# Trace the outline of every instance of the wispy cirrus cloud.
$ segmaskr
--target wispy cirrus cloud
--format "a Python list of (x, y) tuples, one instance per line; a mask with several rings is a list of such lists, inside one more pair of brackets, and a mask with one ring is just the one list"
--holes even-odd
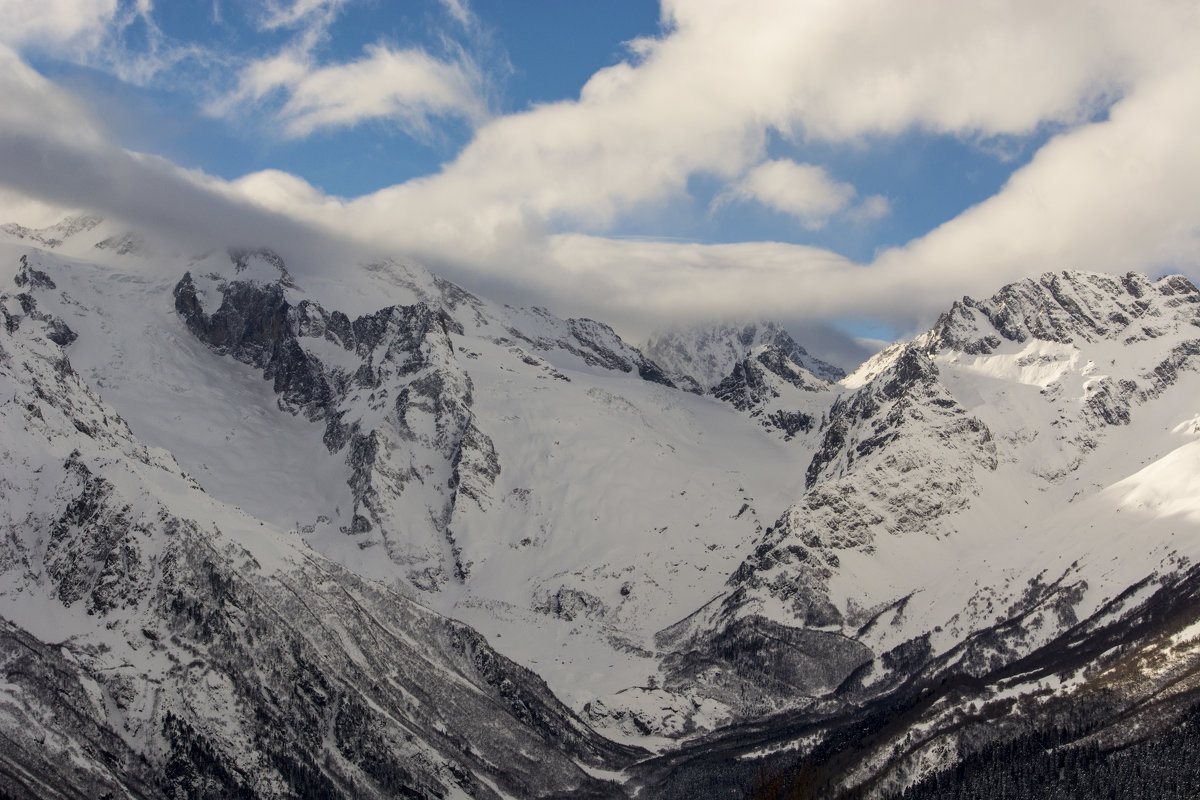
[(466, 0), (438, 0), (449, 15), (464, 27), (469, 27), (477, 23), (477, 19)]
[(0, 41), (13, 47), (31, 46), (52, 49), (67, 48), (81, 50), (93, 50), (116, 17), (119, 9), (118, 0), (44, 0), (40, 2), (28, 2), (24, 0), (0, 0), (0, 20), (4, 21), (0, 29)]
[(283, 99), (273, 114), (289, 138), (301, 138), (323, 129), (350, 127), (371, 120), (388, 120), (418, 138), (430, 130), (433, 117), (458, 117), (477, 124), (488, 117), (488, 106), (483, 97), (481, 73), (464, 53), (458, 60), (440, 60), (417, 48), (396, 49), (380, 44), (367, 46), (360, 60), (318, 67), (310, 53), (299, 47), (249, 65), (241, 74), (237, 90), (210, 107), (213, 113), (225, 114), (245, 102), (261, 102), (280, 94)]
[(265, 31), (276, 30), (282, 28), (328, 26), (350, 0), (293, 0), (289, 3), (285, 0), (265, 0), (256, 15), (258, 28)]
[[(207, 104), (207, 111), (214, 116), (229, 116), (251, 106), (266, 112), (287, 138), (300, 139), (319, 131), (352, 127), (368, 121), (385, 121), (418, 138), (427, 138), (436, 119), (456, 118), (477, 125), (488, 117), (487, 79), (463, 46), (443, 37), (441, 58), (418, 46), (399, 47), (380, 41), (364, 47), (360, 58), (332, 63), (319, 57), (330, 28), (350, 0), (269, 0), (258, 17), (258, 27), (263, 31), (296, 30), (295, 38), (273, 55), (254, 59), (240, 67), (235, 88)], [(462, 26), (472, 29), (476, 18), (463, 0), (439, 0), (446, 13)]]
[[(204, 47), (194, 43), (175, 41), (164, 35), (154, 19), (153, 0), (43, 0), (39, 2), (24, 2), (20, 0), (0, 0), (0, 42), (21, 51), (39, 51), (107, 72), (130, 84), (144, 86), (186, 61), (209, 62), (214, 58)], [(137, 40), (137, 46), (128, 44), (130, 37)]]

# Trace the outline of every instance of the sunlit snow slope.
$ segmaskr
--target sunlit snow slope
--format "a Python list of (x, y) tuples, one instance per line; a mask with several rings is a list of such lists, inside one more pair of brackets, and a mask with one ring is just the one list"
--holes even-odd
[[(656, 367), (604, 325), (588, 320), (562, 320), (541, 309), (515, 309), (487, 302), (414, 268), (388, 262), (345, 267), (334, 276), (291, 270), (270, 253), (221, 251), (188, 256), (97, 248), (99, 242), (137, 238), (101, 221), (54, 247), (29, 251), (26, 238), (8, 245), (13, 262), (23, 253), (56, 287), (28, 289), (45, 311), (62, 319), (76, 336), (65, 348), (78, 373), (128, 420), (141, 439), (168, 450), (210, 494), (282, 529), (295, 530), (319, 553), (477, 627), (508, 655), (535, 669), (577, 707), (597, 696), (643, 682), (658, 670), (652, 635), (715, 596), (755, 535), (803, 489), (804, 445), (723, 401), (676, 390)], [(805, 392), (789, 385), (797, 414), (825, 404), (833, 386), (810, 375)], [(192, 331), (178, 299), (185, 273), (201, 322)], [(274, 313), (286, 332), (246, 323)], [(340, 315), (348, 322), (344, 340), (334, 333)]]
[[(1200, 548), (1200, 405), (1200, 292), (1184, 278), (1059, 272), (1011, 284), (987, 300), (962, 299), (923, 336), (887, 348), (847, 377), (817, 361), (773, 323), (710, 326), (662, 334), (642, 353), (600, 322), (493, 303), (415, 267), (388, 261), (326, 265), (291, 263), (264, 249), (180, 253), (99, 218), (86, 216), (38, 232), (8, 225), (0, 251), (8, 315), (29, 319), (90, 391), (129, 424), (128, 437), (176, 476), (140, 495), (202, 497), (205, 509), (170, 512), (220, 529), (261, 526), (286, 559), (306, 559), (372, 588), (407, 615), (420, 606), (471, 625), (499, 652), (537, 673), (584, 721), (555, 706), (551, 716), (581, 737), (567, 756), (603, 778), (628, 765), (634, 752), (603, 742), (586, 727), (663, 752), (620, 776), (652, 794), (687, 771), (701, 784), (708, 764), (827, 754), (842, 731), (883, 707), (935, 727), (963, 711), (952, 698), (926, 715), (930, 688), (970, 680), (977, 699), (1063, 693), (1089, 683), (1060, 666), (1063, 652), (1087, 651), (1097, 664), (1123, 646), (1177, 653), (1151, 641), (1150, 609), (1170, 607), (1173, 623), (1189, 624), (1186, 596)], [(907, 754), (892, 758), (880, 747), (846, 764), (842, 787), (903, 788), (952, 760), (966, 738), (923, 745), (912, 729), (879, 736)], [(22, 499), (44, 490), (32, 467), (12, 466), (5, 490)], [(58, 598), (78, 637), (89, 635), (80, 597)], [(1039, 664), (1036, 680), (1003, 672), (1029, 660)], [(580, 780), (567, 766), (530, 781)], [(7, 591), (11, 620), (20, 614), (22, 591)], [(1132, 644), (1111, 633), (1123, 624), (1143, 638)], [(500, 780), (476, 764), (470, 774)]]

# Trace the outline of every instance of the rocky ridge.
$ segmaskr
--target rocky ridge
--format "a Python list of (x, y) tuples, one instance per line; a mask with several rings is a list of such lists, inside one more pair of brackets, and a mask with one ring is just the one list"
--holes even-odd
[[(1060, 493), (1092, 469), (1110, 468), (1096, 457), (1111, 430), (1129, 425), (1141, 406), (1158, 400), (1182, 375), (1195, 373), (1199, 292), (1185, 279), (1060, 273), (1006, 287), (988, 301), (963, 300), (939, 320), (930, 333), (884, 351), (847, 379), (810, 440), (803, 498), (767, 528), (716, 599), (657, 637), (664, 652), (665, 687), (684, 697), (717, 699), (734, 718), (753, 718), (780, 708), (804, 707), (850, 680), (889, 687), (967, 636), (1007, 619), (1037, 620), (1036, 625), (1014, 626), (960, 663), (974, 672), (1019, 658), (1096, 607), (1098, 577), (1077, 559), (1051, 574), (1035, 555), (1047, 542), (1028, 532), (1054, 523), (1028, 517), (1019, 533), (1032, 542), (1025, 559), (1019, 546), (990, 568), (1004, 583), (950, 589), (914, 620), (915, 596), (932, 594), (931, 584), (888, 577), (893, 593), (847, 588), (843, 578), (852, 563), (861, 574), (874, 559), (886, 559), (906, 548), (923, 554), (925, 570), (956, 569), (939, 551), (962, 552), (960, 541), (990, 510), (986, 498), (1020, 492), (1050, 505), (1089, 498)], [(1022, 413), (1003, 414), (1007, 387), (985, 382), (997, 398), (980, 397), (979, 373), (1016, 375)], [(1176, 558), (1148, 555), (1133, 582), (1157, 571), (1169, 575)], [(1143, 349), (1133, 358), (1112, 358), (1104, 375), (1097, 366), (1110, 343)], [(1052, 448), (1024, 426), (1035, 414), (1048, 417)], [(1033, 484), (1014, 489), (1013, 470), (1033, 477)], [(607, 710), (631, 713), (610, 700)]]
[[(306, 505), (306, 514), (352, 500), (316, 526), (266, 524), (198, 490), (168, 457), (87, 411), (81, 395), (50, 380), (75, 374), (63, 352), (85, 364), (92, 393), (118, 381), (97, 371), (119, 301), (90, 304), (81, 289), (103, 273), (29, 253), (3, 306), (15, 364), (36, 364), (29, 347), (49, 353), (30, 384), (73, 409), (53, 423), (53, 459), (20, 454), (37, 452), (37, 389), (12, 389), (13, 428), (4, 495), (50, 505), (38, 514), (10, 512), (5, 567), (7, 640), (37, 655), (12, 664), (9, 715), (66, 751), (88, 753), (86, 774), (152, 797), (176, 777), (244, 793), (297, 792), (309, 777), (368, 795), (407, 786), (418, 792), (682, 796), (700, 786), (752, 786), (772, 771), (824, 769), (826, 789), (884, 795), (917, 786), (959, 757), (1031, 741), (1093, 695), (1113, 720), (1087, 726), (1106, 747), (1134, 746), (1163, 728), (1124, 720), (1186, 719), (1185, 703), (1194, 675), (1196, 508), (1188, 477), (1200, 469), (1200, 421), (1190, 400), (1200, 388), (1200, 293), (1185, 279), (1055, 272), (955, 304), (926, 335), (888, 349), (836, 384), (817, 379), (776, 342), (756, 342), (703, 397), (676, 390), (689, 381), (592, 320), (561, 320), (542, 309), (502, 309), (443, 281), (381, 262), (366, 269), (401, 288), (376, 309), (345, 304), (266, 250), (204, 256), (169, 278), (170, 318), (156, 323), (154, 354), (183, 350), (192, 373), (251, 375), (283, 413), (263, 416), (278, 430), (310, 427), (344, 489)], [(506, 647), (535, 650), (544, 674), (598, 682), (619, 657), (648, 677), (623, 691), (595, 690), (585, 708), (587, 720), (620, 737), (665, 749), (656, 759), (603, 742), (469, 628), (414, 606), (402, 591), (415, 586), (485, 627), (502, 618)], [(100, 687), (132, 709), (131, 701), (95, 674), (116, 664), (135, 686), (163, 681), (133, 646), (207, 682), (201, 704), (169, 707), (171, 717), (107, 710), (64, 733), (32, 699), (63, 669), (59, 709)], [(456, 693), (409, 701), (450, 673), (508, 709), (488, 730), (538, 719), (546, 773), (522, 760), (504, 785), (493, 766), (511, 746), (428, 709), (478, 714)], [(331, 696), (395, 710), (419, 743), (383, 768), (362, 754), (400, 745), (392, 733), (359, 751), (332, 716), (337, 753), (306, 738)], [(327, 562), (307, 548), (343, 541), (405, 579), (385, 586), (364, 580), (353, 557)], [(66, 609), (72, 668), (22, 605), (36, 595), (38, 609)], [(205, 714), (230, 696), (283, 730), (278, 740)], [(66, 786), (27, 742), (5, 762), (65, 796)], [(303, 620), (307, 645), (266, 635), (276, 620), (247, 613), (250, 598), (265, 598), (281, 619)], [(566, 761), (621, 772), (626, 787), (583, 779)], [(378, 677), (405, 646), (419, 651), (403, 668), (421, 683)], [(286, 676), (233, 649), (259, 643)], [(163, 730), (151, 753), (121, 732)], [(115, 280), (157, 298), (154, 282), (125, 273)], [(280, 754), (287, 736), (304, 742), (297, 766)], [(373, 622), (351, 623), (345, 591)], [(770, 420), (775, 411), (792, 411), (791, 429)], [(646, 615), (655, 606), (683, 611), (665, 619)], [(128, 449), (94, 454), (92, 439)], [(516, 706), (506, 683), (529, 689)], [(608, 649), (571, 661), (602, 640)], [(657, 637), (636, 636), (655, 618)], [(236, 458), (249, 451), (225, 434)], [(216, 460), (221, 445), (195, 450)]]
[[(282, 408), (325, 423), (324, 442), (331, 453), (345, 453), (354, 503), (350, 522), (343, 532), (358, 539), (359, 548), (379, 547), (395, 562), (406, 567), (411, 583), (431, 591), (452, 578), (462, 581), (469, 571), (455, 542), (451, 522), (460, 497), (482, 505), (490, 500), (489, 490), (500, 468), (493, 443), (473, 422), (471, 379), (458, 365), (450, 334), (462, 328), (448, 315), (423, 303), (390, 307), (353, 319), (306, 299), (292, 304), (286, 295), (291, 280), (279, 260), (280, 275), (270, 282), (204, 277), (207, 287), (199, 289), (190, 272), (174, 287), (175, 307), (192, 333), (220, 353), (259, 368), (273, 384)], [(428, 519), (440, 540), (423, 541), (413, 536), (408, 519)], [(200, 294), (219, 296), (207, 314)]]
[[(32, 299), (0, 294), (0, 421), (4, 430), (0, 560), (3, 654), (5, 736), (0, 784), (9, 796), (251, 797), (443, 797), (452, 792), (476, 797), (573, 795), (610, 796), (612, 791), (578, 765), (612, 770), (638, 754), (596, 736), (553, 697), (540, 679), (494, 652), (478, 634), (312, 554), (299, 539), (215, 501), (179, 470), (169, 454), (144, 447), (115, 412), (98, 400), (70, 365)], [(44, 279), (26, 265), (20, 274), (25, 285)]]
[(778, 431), (786, 441), (811, 430), (815, 422), (814, 414), (825, 404), (833, 383), (845, 376), (844, 371), (811, 355), (778, 324), (770, 321), (743, 325), (717, 324), (664, 332), (651, 339), (646, 346), (646, 353), (664, 368), (673, 381), (682, 388), (698, 394), (710, 394), (752, 417), (769, 430)]

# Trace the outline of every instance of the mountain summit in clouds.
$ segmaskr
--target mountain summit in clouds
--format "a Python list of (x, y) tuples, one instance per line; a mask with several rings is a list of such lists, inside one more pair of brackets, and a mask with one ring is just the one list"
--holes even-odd
[(156, 3), (139, 0), (0, 1), (0, 238), (0, 798), (668, 798), (1191, 797), (1200, 782), (1199, 411), (1200, 373), (1200, 11), (1189, 1), (679, 0), (528, 4), (439, 0), (268, 0)]
[(669, 331), (658, 334), (648, 342), (645, 349), (648, 355), (672, 374), (688, 379), (703, 391), (710, 391), (732, 372), (738, 363), (761, 348), (777, 351), (795, 365), (826, 381), (835, 381), (845, 376), (843, 370), (812, 356), (777, 323), (768, 321), (742, 325), (716, 324)]
[(394, 261), (342, 262), (325, 272), (259, 247), (173, 256), (106, 244), (144, 238), (96, 217), (35, 230), (6, 225), (0, 249), (12, 275), (0, 301), (0, 422), (6, 429), (0, 460), (0, 620), (5, 648), (0, 788), (14, 797), (135, 796), (675, 797), (703, 792), (740, 796), (809, 786), (819, 793), (922, 797), (1001, 774), (1015, 786), (1068, 789), (1102, 779), (1168, 796), (1192, 777), (1195, 707), (1189, 687), (1200, 662), (1194, 561), (1200, 553), (1195, 496), (1200, 293), (1186, 278), (1068, 271), (1042, 274), (951, 305), (928, 332), (882, 351), (848, 375), (813, 357), (777, 323), (718, 324), (661, 335), (640, 351), (602, 322), (498, 304), (422, 269)]
[(665, 322), (725, 319), (830, 322), (877, 339), (918, 333), (962, 293), (982, 295), (1040, 269), (1070, 266), (1117, 271), (1193, 271), (1200, 213), (1190, 189), (1200, 178), (1193, 136), (1200, 110), (1194, 87), (1200, 62), (1200, 23), (1189, 3), (1068, 0), (1036, 8), (1007, 0), (980, 8), (936, 0), (919, 7), (869, 0), (830, 4), (774, 0), (727, 4), (682, 0), (533, 9), (447, 0), (415, 0), (411, 9), (351, 0), (256, 0), (183, 9), (119, 0), (0, 4), (0, 219), (28, 219), (78, 207), (189, 248), (266, 246), (294, 261), (311, 256), (330, 263), (350, 249), (362, 260), (398, 254), (509, 303), (550, 306), (566, 316), (602, 319), (640, 339)]

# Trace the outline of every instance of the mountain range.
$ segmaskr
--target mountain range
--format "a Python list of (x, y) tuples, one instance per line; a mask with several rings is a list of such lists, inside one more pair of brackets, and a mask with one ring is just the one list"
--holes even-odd
[(411, 797), (1076, 796), (1094, 785), (1120, 786), (1117, 796), (1184, 796), (1200, 777), (1200, 571), (1200, 291), (1185, 278), (1053, 271), (954, 303), (925, 334), (888, 347), (848, 372), (811, 354), (773, 320), (667, 329), (637, 348), (604, 323), (495, 303), (415, 266), (390, 260), (310, 266), (260, 248), (188, 253), (92, 215), (40, 229), (0, 226), (0, 666), (0, 797)]

